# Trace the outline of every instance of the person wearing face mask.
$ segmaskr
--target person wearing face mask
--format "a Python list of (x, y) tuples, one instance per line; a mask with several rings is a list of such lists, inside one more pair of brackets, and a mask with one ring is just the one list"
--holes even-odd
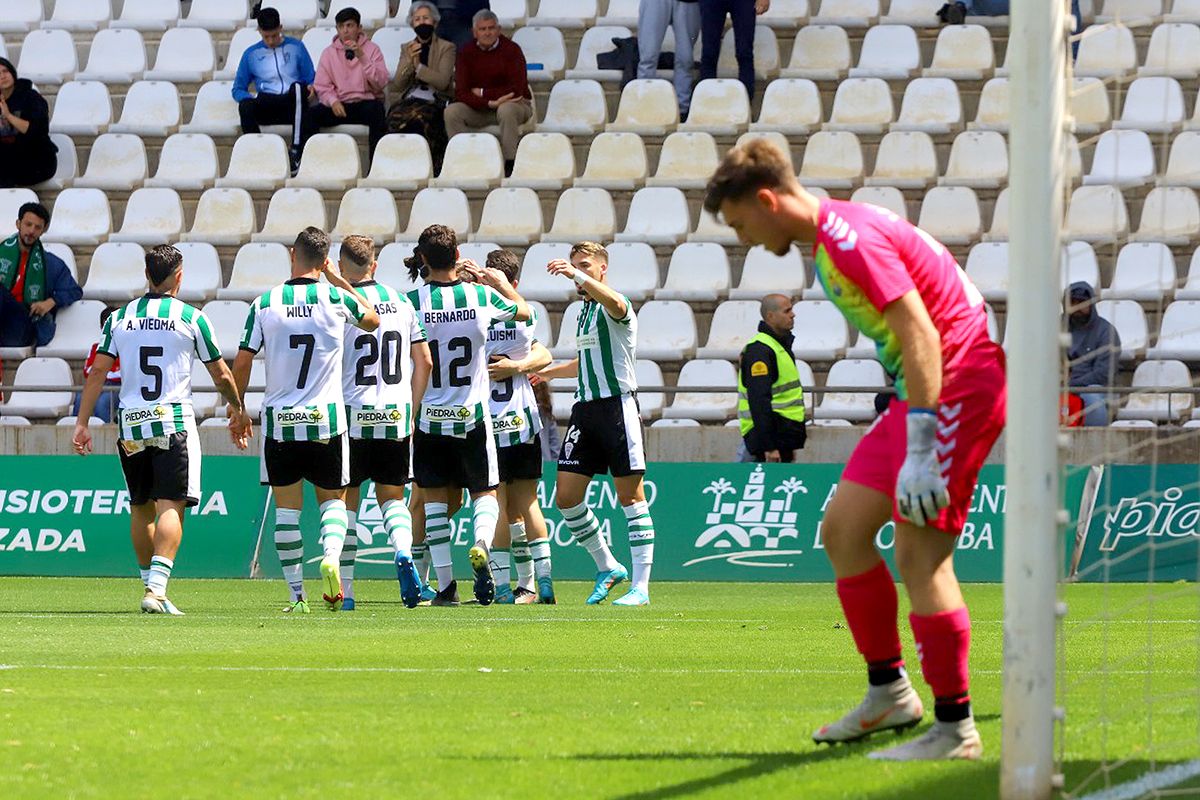
[(16, 68), (7, 58), (0, 58), (0, 189), (32, 186), (53, 177), (57, 168), (57, 148), (50, 139), (48, 130), (49, 114), (47, 103), (27, 79), (19, 79)]
[(369, 153), (372, 158), (378, 142), (387, 131), (384, 94), (390, 75), (381, 50), (363, 31), (359, 10), (346, 6), (335, 16), (336, 30), (331, 43), (320, 56), (314, 85), (320, 104), (315, 110), (317, 128), (322, 128), (348, 124), (366, 125), (369, 130)]
[(1083, 280), (1070, 284), (1067, 326), (1072, 340), (1068, 351), (1070, 391), (1082, 400), (1082, 423), (1086, 426), (1104, 426), (1110, 423), (1109, 398), (1106, 389), (1115, 382), (1117, 359), (1121, 350), (1120, 337), (1115, 327), (1096, 312), (1095, 305), (1095, 292), (1092, 286)]
[(404, 46), (396, 75), (389, 88), (394, 101), (387, 113), (387, 129), (389, 133), (408, 133), (423, 136), (429, 144), (435, 174), (440, 171), (447, 143), (444, 115), (454, 77), (456, 51), (453, 44), (437, 35), (436, 30), (441, 18), (437, 6), (427, 0), (416, 0), (409, 8), (408, 23), (415, 33), (415, 38)]

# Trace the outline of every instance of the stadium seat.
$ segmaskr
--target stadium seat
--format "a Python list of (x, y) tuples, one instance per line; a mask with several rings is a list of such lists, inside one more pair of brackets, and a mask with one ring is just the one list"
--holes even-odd
[[(661, 369), (657, 363), (648, 359), (638, 359), (635, 364), (635, 376), (639, 387), (661, 386), (665, 385)], [(664, 404), (664, 395), (659, 392), (648, 393), (640, 390), (638, 396), (638, 403), (641, 418), (648, 421), (662, 415)], [(0, 424), (3, 424), (3, 418), (0, 418)]]
[(1140, 304), (1132, 300), (1103, 300), (1096, 304), (1096, 311), (1098, 315), (1114, 325), (1120, 340), (1121, 351), (1120, 356), (1121, 361), (1128, 362), (1143, 356), (1149, 340), (1146, 316)]
[(61, 243), (53, 242), (44, 242), (46, 251), (52, 253), (60, 258), (66, 266), (72, 277), (78, 282), (79, 273), (73, 251), (69, 246)]
[(485, 190), (499, 186), (504, 174), (504, 161), (498, 139), (490, 133), (458, 134), (451, 139), (445, 155), (444, 166), (440, 176), (429, 181), (431, 186), (454, 187), (466, 190)]
[(846, 359), (865, 359), (878, 360), (877, 355), (877, 350), (874, 341), (860, 331), (856, 333), (854, 341), (846, 350)]
[(451, 227), (456, 233), (460, 241), (466, 240), (472, 229), (472, 220), (468, 201), (464, 192), (460, 189), (431, 187), (422, 190), (416, 195), (411, 207), (407, 228), (397, 236), (398, 241), (417, 241), (421, 232), (431, 224), (442, 224)]
[[(0, 426), (19, 427), (28, 427), (32, 425), (31, 421), (28, 418), (20, 416), (0, 414)], [(0, 410), (2, 410), (2, 405), (0, 405)]]
[(305, 146), (298, 173), (284, 183), (288, 187), (343, 191), (357, 184), (361, 176), (361, 161), (357, 145), (353, 137), (344, 133), (323, 133), (312, 136)]
[(916, 32), (906, 25), (889, 24), (874, 26), (868, 29), (864, 38), (857, 66), (849, 71), (850, 78), (878, 78), (892, 80), (906, 80), (921, 68), (921, 54)]
[[(794, 169), (791, 146), (787, 137), (778, 131), (754, 130), (741, 134), (736, 141), (736, 146), (742, 146), (751, 141), (760, 139), (768, 141), (774, 145), (784, 156), (789, 168)], [(818, 188), (813, 190), (819, 193), (824, 191)]]
[(1145, 199), (1138, 230), (1130, 236), (1131, 241), (1165, 243), (1169, 245), (1183, 246), (1200, 236), (1200, 204), (1193, 189), (1185, 187), (1158, 187), (1151, 190)]
[(655, 300), (681, 300), (696, 304), (715, 303), (729, 296), (731, 282), (731, 272), (727, 254), (723, 246), (712, 243), (688, 243), (677, 246), (673, 252), (663, 286), (655, 292)]
[(642, 138), (634, 133), (617, 133), (609, 132), (600, 134), (591, 142), (584, 171), (575, 182), (577, 187), (633, 191), (645, 182), (648, 170), (646, 151)]
[(323, 199), (319, 191), (313, 188), (283, 188), (272, 194), (262, 231), (251, 236), (251, 242), (271, 242), (292, 244), (298, 232), (308, 226), (314, 226), (323, 230), (327, 230), (327, 216)]
[(202, 85), (197, 94), (191, 121), (179, 128), (181, 132), (204, 134), (212, 136), (236, 136), (240, 131), (240, 120), (237, 103), (233, 100), (231, 95), (232, 81), (211, 81)]
[(1174, 186), (1200, 187), (1200, 131), (1185, 131), (1174, 137), (1164, 175), (1157, 180), (1159, 185)]
[(594, 80), (564, 80), (554, 83), (551, 90), (545, 118), (538, 126), (538, 132), (585, 136), (590, 136), (603, 129), (607, 122), (607, 108), (604, 92), (600, 84)]
[(1193, 255), (1190, 261), (1188, 271), (1185, 277), (1184, 284), (1175, 293), (1175, 299), (1180, 300), (1200, 300), (1200, 248)]
[(819, 300), (804, 300), (793, 305), (795, 320), (793, 330), (795, 337), (793, 352), (796, 357), (808, 361), (830, 362), (835, 360), (843, 354), (848, 342), (848, 333), (846, 320), (832, 302)]
[(588, 28), (593, 24), (599, 12), (598, 0), (538, 0), (537, 14), (528, 18), (527, 25), (534, 26), (545, 26), (568, 29)]
[(485, 264), (488, 254), (494, 250), (501, 249), (501, 245), (493, 241), (489, 241), (485, 239), (479, 239), (468, 242), (464, 242), (460, 241), (459, 246), (460, 259), (470, 259), (481, 265)]
[(1081, 39), (1075, 63), (1074, 74), (1081, 77), (1096, 77), (1106, 79), (1123, 77), (1137, 70), (1137, 57), (1135, 41), (1132, 31), (1123, 25), (1116, 24), (1110, 26), (1096, 27)]
[(977, 189), (997, 189), (1007, 183), (1009, 167), (1007, 144), (1003, 136), (995, 131), (967, 131), (956, 136), (951, 149), (945, 174), (939, 181), (939, 185), (954, 186), (966, 186)]
[(111, 85), (129, 84), (142, 79), (147, 66), (144, 40), (140, 32), (132, 29), (106, 29), (98, 32), (92, 40), (85, 69), (76, 75), (77, 80), (99, 81)]
[(184, 209), (178, 194), (173, 188), (139, 188), (132, 192), (126, 205), (121, 229), (110, 236), (109, 242), (131, 242), (150, 247), (164, 243), (172, 243), (178, 240), (184, 229)]
[(123, 3), (120, 15), (109, 24), (113, 28), (131, 28), (141, 31), (164, 31), (177, 25), (181, 14), (181, 4), (176, 0), (138, 0)]
[[(38, 348), (39, 355), (43, 357), (82, 360), (86, 358), (92, 345), (98, 341), (101, 332), (100, 315), (108, 304), (99, 300), (84, 299), (62, 309), (57, 313), (55, 334), (50, 342)], [(145, 283), (144, 277), (141, 285), (144, 291)]]
[(638, 355), (659, 362), (684, 361), (693, 358), (697, 342), (697, 329), (691, 306), (685, 302), (652, 300), (644, 304), (637, 312), (639, 322), (638, 345)]
[(641, 302), (650, 298), (659, 286), (659, 266), (653, 248), (644, 242), (615, 242), (607, 246), (609, 254), (609, 265), (607, 280), (610, 286), (634, 302)]
[(774, 0), (767, 11), (757, 17), (758, 24), (765, 25), (777, 30), (794, 30), (799, 26), (806, 25), (809, 15), (809, 0)]
[[(0, 403), (0, 412), (7, 416), (20, 416), (36, 419), (51, 419), (65, 416), (73, 406), (73, 393), (68, 388), (74, 383), (70, 367), (65, 360), (59, 358), (37, 357), (24, 359), (18, 366), (12, 384), (13, 388), (6, 403)], [(64, 386), (63, 391), (20, 391), (20, 386)], [(95, 322), (98, 326), (98, 315)]]
[(622, 91), (615, 120), (606, 126), (606, 130), (613, 132), (625, 132), (656, 136), (663, 136), (675, 129), (679, 121), (679, 108), (672, 84), (658, 79), (640, 79), (629, 82)]
[(245, 25), (247, 18), (247, 8), (245, 0), (192, 0), (190, 11), (179, 23), (179, 27), (196, 27), (216, 32), (221, 31), (233, 31)]
[(391, 192), (382, 188), (355, 188), (349, 190), (342, 196), (335, 226), (330, 233), (332, 239), (339, 242), (347, 236), (353, 234), (370, 236), (378, 247), (394, 239), (399, 229), (399, 220), (395, 201)]
[(403, 53), (404, 45), (412, 41), (415, 35), (411, 29), (405, 25), (401, 27), (386, 27), (377, 29), (371, 36), (371, 41), (379, 47), (389, 74), (394, 76), (396, 72)]
[(901, 218), (910, 221), (906, 202), (900, 189), (889, 185), (881, 185), (879, 186), (865, 186), (855, 190), (852, 194), (850, 199), (854, 202), (866, 203), (888, 209)]
[(381, 139), (377, 146), (369, 174), (358, 181), (359, 188), (383, 188), (395, 191), (411, 191), (425, 188), (432, 176), (432, 161), (428, 144), (424, 137), (414, 134), (388, 134)]
[(289, 279), (291, 274), (289, 248), (280, 242), (254, 242), (243, 246), (237, 251), (228, 284), (217, 292), (218, 299), (251, 301), (269, 289)]
[(1177, 279), (1174, 257), (1167, 245), (1160, 242), (1136, 242), (1124, 245), (1117, 256), (1112, 279), (1108, 287), (1102, 290), (1101, 297), (1107, 300), (1127, 300), (1159, 304), (1165, 299), (1169, 300), (1174, 292)]
[[(562, 33), (557, 27), (522, 27), (512, 33), (512, 40), (521, 47), (529, 66), (528, 79), (532, 82), (552, 82), (562, 78), (566, 65), (566, 47)], [(536, 69), (531, 67), (536, 64), (540, 64), (542, 68)]]
[(1060, 288), (1065, 293), (1069, 286), (1080, 281), (1086, 282), (1096, 290), (1100, 285), (1100, 273), (1097, 259), (1094, 248), (1088, 242), (1076, 241), (1064, 243), (1060, 263)]
[[(75, 427), (77, 420), (77, 416), (65, 416), (58, 420), (56, 425), (63, 427)], [(87, 423), (88, 427), (93, 427), (102, 426), (106, 424), (105, 420), (95, 416), (90, 416)]]
[(1148, 135), (1141, 130), (1111, 130), (1103, 133), (1097, 142), (1090, 172), (1084, 179), (1084, 184), (1089, 186), (1102, 185), (1112, 185), (1122, 187), (1140, 186), (1152, 180), (1156, 172), (1153, 146)]
[(207, 242), (216, 245), (239, 245), (248, 241), (257, 228), (254, 204), (248, 191), (244, 189), (219, 187), (207, 190), (200, 196), (191, 231), (180, 236), (182, 241)]
[(85, 136), (94, 137), (106, 131), (112, 120), (112, 105), (108, 87), (103, 83), (92, 81), (69, 81), (60, 87), (50, 120), (49, 131), (76, 136)]
[(1200, 23), (1200, 0), (1173, 0), (1171, 6), (1170, 13), (1164, 14), (1164, 21), (1170, 23)]
[(708, 421), (722, 421), (732, 418), (736, 413), (738, 398), (736, 392), (738, 377), (733, 364), (726, 360), (706, 359), (696, 359), (684, 364), (676, 383), (678, 387), (699, 386), (703, 387), (718, 386), (731, 388), (730, 393), (675, 393), (672, 403), (663, 410), (664, 422), (670, 420), (679, 421), (686, 419)]
[(829, 189), (847, 189), (855, 187), (862, 181), (864, 172), (862, 150), (858, 138), (854, 133), (842, 131), (821, 131), (808, 138), (805, 149), (799, 175), (800, 182), (806, 186), (817, 186)]
[(501, 245), (514, 245), (526, 247), (540, 238), (544, 230), (541, 203), (535, 191), (528, 188), (499, 188), (491, 191), (485, 200), (478, 228), (471, 240), (491, 241)]
[(997, 77), (987, 81), (981, 90), (975, 120), (967, 126), (971, 129), (996, 131), (1006, 135), (1009, 131), (1010, 109), (1010, 90), (1008, 77)]
[(1063, 180), (1069, 185), (1078, 184), (1082, 178), (1082, 160), (1080, 147), (1077, 138), (1073, 135), (1068, 135), (1063, 138), (1067, 152), (1065, 156), (1066, 166), (1066, 174)]
[(1128, 87), (1121, 118), (1113, 123), (1113, 128), (1130, 129), (1159, 133), (1169, 133), (1179, 129), (1186, 117), (1182, 88), (1176, 79), (1169, 77), (1143, 77), (1135, 79)]
[(1068, 115), (1071, 120), (1076, 134), (1081, 135), (1094, 135), (1108, 128), (1112, 121), (1112, 113), (1108, 90), (1103, 80), (1094, 77), (1084, 78), (1077, 77), (1073, 81), (1068, 97)]
[(178, 294), (179, 299), (192, 304), (203, 303), (215, 298), (222, 281), (222, 269), (218, 254), (214, 246), (206, 242), (182, 243), (174, 244), (183, 256), (184, 278)]
[(407, 243), (391, 243), (384, 246), (377, 254), (376, 258), (378, 265), (375, 276), (378, 281), (406, 293), (416, 288), (424, 283), (419, 278), (415, 282), (410, 279), (403, 259), (413, 254), (413, 247)]
[(74, 141), (68, 136), (62, 133), (50, 133), (50, 139), (57, 148), (57, 164), (55, 173), (53, 177), (34, 186), (37, 191), (58, 191), (71, 186), (78, 175), (78, 157)]
[(696, 357), (705, 358), (737, 360), (746, 344), (755, 333), (761, 320), (759, 300), (735, 300), (721, 303), (716, 308), (711, 321), (708, 338), (704, 347), (698, 348)]
[(748, 130), (751, 116), (750, 100), (745, 87), (740, 81), (733, 79), (707, 79), (699, 82), (693, 92), (688, 119), (679, 126), (680, 131), (705, 132), (715, 135), (732, 136)]
[(71, 245), (97, 245), (106, 239), (111, 232), (112, 221), (109, 200), (102, 190), (94, 188), (73, 188), (62, 190), (53, 206), (51, 224), (45, 235), (46, 240)]
[[(878, 416), (874, 404), (874, 392), (831, 392), (823, 394), (816, 410), (819, 417), (844, 419), (854, 422), (867, 422)], [(845, 359), (832, 364), (826, 379), (826, 385), (834, 387), (883, 387), (888, 383), (881, 363), (872, 359)]]
[(1005, 302), (1007, 298), (1009, 275), (1009, 246), (1007, 242), (985, 242), (973, 246), (968, 254), (965, 271), (987, 302)]
[[(575, 358), (578, 353), (576, 338), (576, 331), (579, 315), (584, 302), (580, 300), (573, 300), (565, 309), (560, 322), (558, 339), (555, 346), (551, 348), (552, 355), (556, 358)], [(525, 289), (523, 281), (521, 289)]]
[(179, 83), (198, 83), (211, 79), (216, 63), (214, 44), (211, 35), (207, 30), (191, 28), (173, 28), (163, 35), (154, 65), (145, 75), (147, 80), (168, 81)]
[(638, 241), (656, 245), (673, 245), (685, 241), (690, 231), (690, 213), (685, 195), (680, 189), (671, 187), (651, 187), (638, 190), (633, 196), (624, 230), (615, 236), (616, 241)]
[(327, 28), (334, 27), (337, 13), (346, 8), (355, 8), (361, 13), (363, 28), (372, 29), (383, 26), (389, 17), (389, 0), (330, 0), (324, 18), (318, 23)]
[(42, 23), (42, 28), (84, 33), (97, 31), (108, 26), (112, 19), (112, 3), (108, 0), (54, 0), (52, 15)]
[(600, 241), (611, 240), (615, 234), (616, 224), (615, 210), (611, 195), (604, 189), (574, 187), (559, 195), (551, 229), (542, 237), (541, 242), (577, 242), (583, 240)]
[(1157, 339), (1155, 345), (1146, 352), (1149, 359), (1178, 359), (1189, 362), (1200, 362), (1200, 325), (1196, 324), (1200, 317), (1200, 301), (1184, 300), (1176, 300), (1167, 306), (1163, 314)]
[[(213, 416), (218, 405), (223, 402), (207, 369), (206, 365), (197, 360), (192, 362), (191, 373), (191, 383), (193, 412), (202, 427), (224, 427), (228, 425), (227, 418), (218, 418)], [(216, 336), (218, 345), (221, 345), (221, 337), (218, 332)], [(255, 365), (262, 362), (256, 359)]]
[(178, 90), (173, 83), (161, 81), (138, 81), (130, 87), (125, 98), (120, 120), (109, 127), (109, 132), (131, 134), (144, 137), (165, 137), (176, 131), (180, 125), (182, 112)]
[(201, 191), (214, 185), (218, 175), (219, 165), (216, 146), (211, 137), (201, 134), (178, 133), (166, 139), (160, 152), (157, 173), (143, 183), (147, 187), (171, 188), (179, 191)]
[(922, 74), (930, 78), (946, 78), (958, 81), (981, 81), (991, 77), (995, 69), (995, 58), (991, 34), (985, 27), (978, 25), (950, 25), (942, 28), (938, 36), (930, 66)]
[(1200, 74), (1200, 26), (1193, 24), (1159, 24), (1152, 33), (1146, 57), (1143, 65), (1138, 71), (1139, 77), (1154, 76), (1165, 76), (1183, 80), (1194, 81)]
[(0, 219), (16, 221), (20, 205), (31, 202), (39, 202), (38, 195), (30, 189), (24, 188), (11, 188), (7, 189), (0, 189)]
[(673, 187), (684, 189), (703, 189), (719, 164), (718, 152), (716, 142), (710, 133), (680, 132), (671, 133), (663, 142), (655, 175), (646, 181), (648, 186)]
[(760, 300), (765, 294), (778, 293), (794, 297), (800, 296), (806, 281), (806, 269), (798, 247), (793, 245), (786, 256), (778, 257), (761, 246), (750, 248), (746, 255), (739, 284), (730, 291), (730, 298), (737, 300)]
[[(533, 301), (526, 302), (534, 316), (535, 324), (534, 333), (534, 337), (536, 341), (548, 347), (553, 343), (553, 332), (549, 313), (543, 304)], [(483, 263), (476, 259), (477, 263)]]
[(141, 137), (129, 134), (107, 133), (97, 137), (93, 143), (86, 170), (75, 182), (75, 187), (104, 189), (111, 191), (127, 190), (132, 186), (140, 186), (147, 176), (147, 156), (144, 142)]
[(285, 23), (284, 28), (292, 30), (303, 30), (304, 34), (300, 38), (302, 43), (308, 52), (310, 58), (315, 67), (319, 62), (323, 51), (329, 46), (334, 36), (334, 31), (326, 27), (289, 26)]
[(225, 177), (216, 179), (215, 186), (225, 188), (240, 188), (250, 190), (271, 191), (283, 186), (290, 174), (288, 150), (283, 138), (276, 134), (244, 134), (238, 137), (234, 143)]
[(877, 23), (881, 13), (880, 0), (821, 0), (818, 11), (811, 21), (813, 25), (835, 25), (845, 28), (867, 28)]
[(864, 181), (869, 186), (892, 186), (904, 189), (922, 189), (937, 181), (938, 163), (933, 141), (928, 134), (920, 132), (899, 132), (893, 131), (885, 135), (880, 143), (876, 158), (874, 173)]
[(779, 74), (784, 79), (806, 79), (816, 81), (839, 81), (847, 75), (851, 64), (851, 52), (849, 38), (845, 29), (839, 26), (810, 24), (797, 30), (789, 63)]
[(1095, 18), (1096, 24), (1105, 24), (1115, 22), (1148, 21), (1152, 18), (1159, 17), (1163, 13), (1164, 0), (1104, 0), (1100, 11)]
[(955, 133), (962, 129), (964, 121), (962, 107), (957, 86), (952, 80), (945, 78), (926, 78), (913, 79), (907, 86), (902, 100), (899, 118), (891, 126), (891, 131), (918, 131), (934, 135)]
[(950, 246), (971, 244), (980, 238), (982, 227), (981, 213), (975, 191), (969, 187), (935, 187), (925, 194), (922, 204), (917, 226), (944, 244)]
[(597, 26), (588, 28), (580, 39), (578, 53), (574, 68), (566, 70), (565, 77), (570, 80), (611, 82), (621, 80), (621, 70), (608, 69), (604, 71), (598, 67), (596, 58), (599, 53), (608, 52), (614, 48), (613, 39), (628, 38), (634, 36), (629, 27), (621, 26)]
[(699, 212), (696, 228), (688, 237), (687, 241), (710, 242), (731, 245), (738, 243), (738, 237), (735, 231), (702, 208)]
[(791, 136), (807, 134), (820, 128), (823, 120), (823, 107), (817, 85), (810, 80), (781, 78), (772, 81), (766, 85), (758, 120), (749, 125), (750, 131), (769, 131)]
[(25, 33), (41, 26), (44, 16), (43, 0), (8, 0), (0, 6), (0, 32), (8, 32)]
[(638, 21), (639, 0), (608, 0), (606, 11), (596, 18), (595, 25), (599, 27), (605, 27), (618, 26), (636, 29)]
[(1194, 396), (1189, 393), (1177, 393), (1148, 391), (1153, 388), (1171, 388), (1190, 389), (1193, 385), (1187, 364), (1177, 360), (1147, 360), (1139, 364), (1135, 370), (1131, 383), (1133, 389), (1147, 388), (1128, 396), (1125, 406), (1118, 410), (1117, 419), (1121, 421), (1134, 420), (1148, 420), (1154, 422), (1178, 422), (1188, 417), (1194, 405)]
[(516, 154), (511, 176), (502, 180), (501, 185), (507, 188), (523, 188), (558, 191), (572, 184), (575, 180), (576, 170), (574, 151), (570, 140), (565, 134), (537, 132), (525, 135), (521, 138)]
[(829, 121), (824, 126), (825, 131), (846, 131), (865, 134), (881, 134), (894, 120), (894, 107), (890, 91), (886, 82), (876, 78), (850, 78), (838, 84)]
[(1087, 241), (1095, 244), (1108, 243), (1128, 235), (1129, 225), (1125, 201), (1117, 187), (1110, 185), (1097, 185), (1076, 187), (1071, 196), (1065, 222), (1065, 238)]
[[(766, 25), (756, 25), (753, 43), (753, 60), (755, 75), (758, 80), (771, 80), (780, 74), (780, 56), (777, 38), (773, 29)], [(717, 77), (731, 79), (738, 78), (738, 68), (735, 55), (733, 32), (731, 28), (723, 36), (718, 58)]]
[(145, 293), (147, 289), (145, 274), (145, 251), (141, 245), (130, 242), (107, 242), (98, 246), (92, 256), (87, 281), (83, 286), (84, 296), (89, 299), (125, 303)]
[[(526, 24), (530, 11), (528, 0), (494, 0), (490, 5), (492, 10), (498, 15), (502, 29), (514, 30)], [(404, 1), (401, 0), (401, 7), (403, 11)], [(407, 16), (407, 11), (403, 12)]]
[(227, 53), (222, 67), (214, 71), (213, 79), (217, 81), (231, 81), (235, 78), (242, 56), (247, 49), (261, 41), (261, 37), (256, 27), (241, 27), (246, 20), (242, 20), (237, 23), (238, 28), (233, 35), (227, 49)]
[(233, 359), (237, 354), (241, 338), (250, 310), (248, 303), (240, 300), (215, 300), (204, 305), (203, 310), (208, 317), (216, 336), (223, 357), (227, 360)]
[[(523, 297), (545, 303), (560, 304), (568, 303), (577, 297), (576, 286), (567, 279), (549, 274), (546, 270), (546, 265), (552, 260), (569, 258), (570, 245), (565, 243), (539, 243), (533, 245), (527, 250), (523, 259), (520, 282), (520, 291)], [(565, 316), (559, 327), (561, 337), (566, 334), (566, 323)], [(571, 333), (573, 346), (574, 327), (572, 322)]]
[(74, 78), (78, 65), (74, 42), (70, 33), (64, 30), (37, 29), (29, 32), (23, 40), (20, 57), (17, 63), (17, 70), (20, 77), (29, 79), (36, 85), (59, 85)]

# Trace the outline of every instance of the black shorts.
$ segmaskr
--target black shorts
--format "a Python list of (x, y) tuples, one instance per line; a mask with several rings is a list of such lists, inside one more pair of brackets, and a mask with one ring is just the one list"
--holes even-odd
[(147, 447), (131, 455), (126, 453), (125, 448), (119, 440), (117, 448), (122, 469), (132, 505), (139, 505), (156, 500), (184, 501), (188, 507), (198, 505), (200, 494), (200, 477), (201, 455), (199, 437), (193, 428), (185, 432), (179, 432), (168, 435), (168, 448)]
[(534, 441), (498, 448), (499, 474), (500, 482), (507, 484), (520, 480), (536, 480), (541, 478), (543, 470), (541, 447), (539, 440), (535, 438)]
[(497, 450), (490, 425), (478, 425), (462, 437), (429, 434), (417, 429), (413, 437), (413, 478), (418, 486), (432, 489), (456, 486), (475, 492), (498, 488), (499, 481)]
[(611, 473), (615, 477), (645, 474), (645, 460), (642, 423), (636, 397), (628, 395), (584, 402), (578, 402), (573, 406), (567, 431), (563, 438), (558, 463), (559, 471), (591, 476), (597, 474)]
[(364, 439), (350, 438), (350, 485), (357, 487), (367, 480), (380, 484), (392, 486), (402, 486), (410, 482), (410, 439)]
[(277, 486), (287, 486), (305, 480), (317, 487), (328, 490), (344, 489), (350, 481), (349, 436), (344, 433), (329, 440), (301, 441), (280, 441), (263, 436), (260, 464), (260, 481), (262, 485)]

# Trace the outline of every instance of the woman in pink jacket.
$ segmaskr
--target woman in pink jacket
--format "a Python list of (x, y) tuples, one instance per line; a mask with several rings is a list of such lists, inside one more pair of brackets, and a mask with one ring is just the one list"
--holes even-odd
[(320, 105), (316, 110), (317, 126), (323, 128), (346, 124), (360, 124), (369, 127), (369, 148), (372, 158), (377, 143), (386, 132), (385, 89), (391, 77), (380, 48), (368, 38), (361, 25), (361, 16), (355, 8), (345, 8), (336, 15), (336, 32), (331, 44), (321, 53), (314, 85)]

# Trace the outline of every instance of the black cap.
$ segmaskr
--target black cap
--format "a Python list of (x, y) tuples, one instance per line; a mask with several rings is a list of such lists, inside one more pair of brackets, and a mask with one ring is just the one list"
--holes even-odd
[(258, 10), (255, 18), (258, 24), (258, 29), (268, 31), (276, 30), (282, 27), (281, 19), (278, 11), (272, 7), (265, 7)]

